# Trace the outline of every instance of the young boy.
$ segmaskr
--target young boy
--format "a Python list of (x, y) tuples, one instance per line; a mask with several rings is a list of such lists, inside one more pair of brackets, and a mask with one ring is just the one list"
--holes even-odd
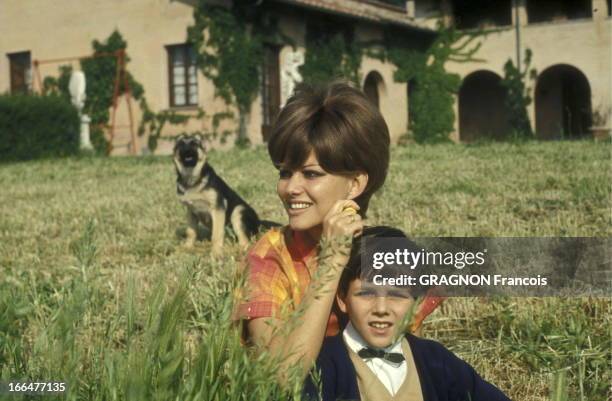
[[(354, 241), (349, 262), (341, 277), (337, 297), (339, 309), (348, 315), (349, 323), (341, 334), (326, 338), (319, 355), (316, 368), (320, 373), (322, 401), (350, 400), (373, 401), (510, 401), (501, 391), (481, 378), (471, 366), (434, 341), (422, 339), (406, 333), (406, 318), (413, 309), (414, 296), (419, 294), (419, 288), (381, 285), (381, 277), (392, 278), (407, 272), (399, 266), (386, 266), (378, 271), (370, 268), (362, 262), (372, 261), (374, 252), (393, 252), (397, 249), (406, 249), (412, 253), (421, 250), (400, 231), (387, 227), (370, 227), (363, 230), (363, 235)], [(306, 400), (319, 400), (318, 392), (311, 375), (306, 381), (304, 391)]]

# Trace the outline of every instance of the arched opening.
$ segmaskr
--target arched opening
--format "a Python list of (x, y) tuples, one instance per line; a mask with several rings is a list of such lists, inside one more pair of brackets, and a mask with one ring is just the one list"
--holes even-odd
[(459, 129), (460, 141), (469, 142), (479, 139), (502, 139), (508, 134), (509, 128), (508, 117), (505, 105), (506, 90), (501, 84), (501, 77), (491, 71), (476, 71), (465, 77), (459, 92)]
[(536, 132), (538, 137), (544, 139), (552, 139), (566, 137), (576, 138), (588, 135), (591, 122), (591, 90), (587, 79), (581, 71), (571, 65), (555, 65), (543, 71), (538, 78), (535, 94)]
[(376, 71), (371, 71), (366, 77), (363, 90), (366, 95), (372, 102), (376, 107), (380, 109), (380, 95), (384, 85), (382, 76)]

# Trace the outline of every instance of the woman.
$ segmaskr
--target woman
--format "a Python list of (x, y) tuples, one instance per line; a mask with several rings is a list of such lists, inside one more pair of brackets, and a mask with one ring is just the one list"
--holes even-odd
[[(337, 334), (339, 330), (337, 315), (331, 312), (339, 280), (348, 258), (352, 238), (361, 233), (370, 198), (383, 185), (388, 171), (390, 139), (387, 126), (379, 111), (360, 91), (342, 83), (335, 83), (320, 90), (303, 86), (297, 89), (280, 113), (268, 144), (269, 155), (280, 173), (276, 191), (287, 212), (288, 226), (268, 231), (249, 252), (247, 259), (246, 290), (236, 312), (236, 319), (245, 319), (246, 338), (257, 346), (268, 350), (282, 360), (286, 367), (300, 365), (304, 375), (310, 370), (319, 352), (324, 336)], [(296, 322), (287, 327), (288, 313), (296, 312)]]

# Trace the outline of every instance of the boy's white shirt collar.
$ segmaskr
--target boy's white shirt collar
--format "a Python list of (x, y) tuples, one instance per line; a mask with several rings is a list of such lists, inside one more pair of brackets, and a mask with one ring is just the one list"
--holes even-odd
[[(370, 347), (361, 336), (354, 327), (350, 321), (343, 332), (343, 337), (347, 345), (356, 353), (360, 350), (367, 347), (374, 348), (377, 347)], [(401, 343), (402, 338), (400, 337), (395, 343), (387, 347), (382, 349), (384, 351), (388, 353), (393, 352), (402, 354), (402, 350)], [(397, 365), (391, 362), (387, 361), (392, 364)]]
[[(381, 358), (373, 358), (371, 359), (364, 359), (365, 364), (370, 368), (375, 375), (387, 389), (392, 396), (396, 394), (405, 379), (407, 371), (407, 364), (405, 360), (400, 363), (394, 363)], [(345, 343), (354, 353), (358, 353), (362, 349), (369, 346), (349, 321), (342, 334)], [(401, 344), (402, 336), (395, 343), (383, 349), (386, 352), (391, 352), (403, 354)]]

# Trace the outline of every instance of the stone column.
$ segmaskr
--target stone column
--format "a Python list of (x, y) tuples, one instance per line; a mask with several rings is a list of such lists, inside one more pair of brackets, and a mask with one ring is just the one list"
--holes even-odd
[(454, 24), (453, 8), (451, 0), (441, 0), (440, 8), (441, 10), (442, 18), (441, 18), (445, 26), (448, 27)]
[(607, 18), (608, 14), (606, 0), (592, 0), (592, 7), (593, 19), (596, 20), (604, 20)]
[(512, 3), (512, 23), (514, 27), (517, 23), (517, 16), (521, 27), (528, 25), (528, 16), (526, 4), (526, 0), (514, 0)]
[(415, 12), (415, 0), (407, 0), (406, 3), (406, 12), (408, 16), (409, 17), (414, 18), (416, 17)]

